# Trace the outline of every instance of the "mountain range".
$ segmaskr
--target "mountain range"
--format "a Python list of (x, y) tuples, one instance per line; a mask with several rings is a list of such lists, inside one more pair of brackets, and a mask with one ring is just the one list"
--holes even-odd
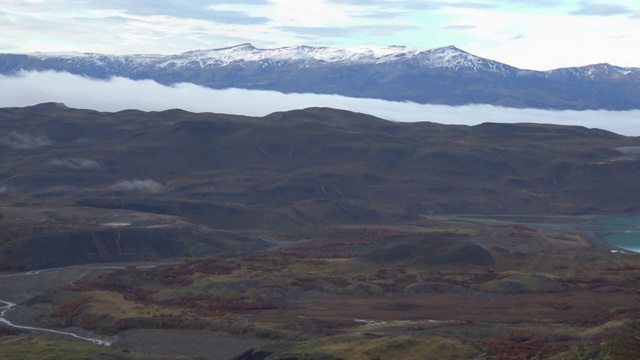
[(15, 75), (23, 71), (52, 71), (65, 72), (100, 79), (119, 77), (134, 79), (150, 79), (162, 84), (191, 83), (215, 89), (235, 88), (269, 90), (290, 93), (336, 94), (351, 97), (450, 105), (487, 104), (518, 108), (567, 109), (581, 110), (590, 109), (624, 110), (640, 109), (640, 68), (625, 68), (606, 64), (600, 64), (543, 71), (525, 70), (473, 55), (453, 46), (433, 49), (424, 49), (393, 46), (382, 48), (358, 48), (349, 50), (325, 47), (300, 46), (271, 49), (258, 49), (248, 43), (236, 46), (209, 50), (197, 50), (175, 55), (112, 55), (72, 52), (17, 54), (0, 54), (0, 74)]

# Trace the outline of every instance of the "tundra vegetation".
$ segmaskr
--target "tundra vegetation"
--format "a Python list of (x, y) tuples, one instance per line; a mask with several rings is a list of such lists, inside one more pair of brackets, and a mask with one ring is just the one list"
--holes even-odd
[(640, 256), (609, 245), (600, 238), (614, 229), (600, 224), (597, 219), (637, 214), (638, 151), (639, 140), (598, 130), (533, 124), (450, 127), (433, 124), (396, 124), (362, 115), (327, 109), (310, 109), (255, 118), (171, 111), (159, 113), (125, 112), (110, 114), (45, 105), (0, 111), (8, 130), (0, 155), (7, 169), (0, 170), (3, 202), (0, 208), (0, 300), (16, 303), (2, 315), (13, 324), (59, 330), (111, 342), (111, 347), (9, 326), (0, 326), (0, 358), (85, 359), (159, 359), (163, 358), (262, 359), (625, 359), (638, 352)]

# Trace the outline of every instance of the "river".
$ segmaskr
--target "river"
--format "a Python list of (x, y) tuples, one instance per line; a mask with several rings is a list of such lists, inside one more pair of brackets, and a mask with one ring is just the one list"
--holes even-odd
[(66, 332), (50, 329), (34, 327), (18, 325), (14, 324), (10, 321), (5, 318), (5, 313), (12, 309), (16, 304), (2, 300), (0, 300), (0, 303), (6, 304), (4, 306), (0, 306), (0, 322), (6, 324), (7, 326), (23, 330), (48, 333), (53, 334), (67, 336), (75, 338), (81, 340), (88, 341), (98, 345), (110, 346), (111, 342), (106, 341), (94, 338), (83, 337), (71, 332)]
[[(73, 284), (73, 282), (84, 276), (87, 271), (99, 269), (116, 269), (125, 268), (128, 264), (115, 264), (111, 266), (103, 264), (94, 264), (92, 265), (83, 265), (60, 268), (36, 270), (14, 273), (8, 273), (0, 274), (0, 316), (0, 323), (10, 327), (27, 331), (69, 337), (103, 346), (111, 346), (112, 342), (93, 337), (84, 336), (71, 332), (24, 325), (19, 325), (21, 319), (7, 319), (7, 315), (21, 307), (22, 302), (49, 289), (56, 288), (63, 288)], [(150, 268), (158, 265), (153, 265), (135, 263), (140, 268)]]

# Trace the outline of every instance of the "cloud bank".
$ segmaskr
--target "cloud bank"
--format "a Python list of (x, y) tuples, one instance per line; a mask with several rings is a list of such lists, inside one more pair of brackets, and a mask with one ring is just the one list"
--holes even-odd
[[(446, 124), (475, 125), (486, 122), (511, 123), (525, 122), (530, 123), (548, 123), (564, 125), (576, 125), (607, 130), (625, 135), (640, 136), (640, 110), (628, 111), (556, 111), (532, 109), (515, 109), (484, 105), (451, 106), (431, 105), (370, 99), (360, 99), (334, 95), (302, 94), (284, 94), (279, 92), (236, 89), (216, 90), (186, 83), (168, 87), (149, 80), (138, 81), (122, 78), (114, 78), (110, 80), (96, 80), (64, 73), (48, 72), (29, 72), (14, 76), (0, 75), (0, 107), (21, 107), (46, 102), (61, 102), (70, 107), (92, 109), (100, 111), (117, 111), (129, 109), (137, 109), (147, 111), (159, 111), (176, 108), (194, 112), (210, 112), (257, 116), (263, 116), (274, 112), (313, 107), (329, 107), (370, 114), (388, 120), (403, 122), (427, 121)], [(13, 133), (0, 137), (0, 144), (14, 147), (35, 145), (40, 146), (47, 145), (48, 139), (21, 134)]]

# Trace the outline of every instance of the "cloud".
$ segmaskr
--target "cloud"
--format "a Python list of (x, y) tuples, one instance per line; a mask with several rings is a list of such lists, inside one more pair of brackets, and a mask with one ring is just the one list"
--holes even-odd
[(305, 26), (279, 26), (274, 28), (282, 31), (294, 33), (300, 35), (309, 35), (327, 37), (347, 37), (351, 35), (351, 32), (349, 28), (337, 27), (323, 27), (317, 26), (313, 27)]
[[(261, 47), (280, 47), (296, 45), (354, 47), (370, 45), (387, 46), (391, 44), (431, 48), (453, 44), (468, 51), (519, 67), (539, 70), (603, 62), (638, 67), (638, 58), (632, 50), (640, 37), (638, 6), (630, 0), (625, 1), (499, 0), (221, 0), (156, 1), (152, 0), (67, 0), (63, 1), (21, 0), (4, 0), (0, 12), (3, 33), (0, 49), (7, 52), (71, 51), (123, 54), (128, 53), (150, 53), (173, 54), (198, 49), (218, 48), (248, 42)], [(516, 41), (508, 40), (520, 34), (526, 37)], [(459, 28), (460, 25), (474, 25), (474, 28)]]
[(357, 6), (366, 9), (370, 9), (373, 7), (380, 9), (390, 9), (407, 14), (418, 11), (425, 11), (430, 12), (447, 8), (458, 9), (493, 9), (499, 6), (493, 1), (486, 1), (482, 0), (476, 1), (455, 1), (437, 0), (433, 1), (417, 0), (391, 0), (377, 1), (373, 2), (369, 0), (328, 0), (331, 2), (342, 5), (347, 4), (353, 6)]
[(560, 0), (502, 0), (503, 3), (510, 4), (521, 4), (532, 7), (556, 7), (560, 6), (564, 4), (564, 2)]
[(94, 0), (42, 1), (6, 0), (3, 5), (0, 21), (3, 25), (2, 47), (11, 52), (60, 51), (74, 50), (85, 52), (116, 53), (172, 53), (212, 47), (237, 44), (236, 39), (243, 38), (241, 42), (256, 41), (255, 34), (268, 39), (274, 31), (266, 25), (272, 20), (263, 9), (270, 1), (217, 1), (212, 7), (212, 2), (203, 0), (161, 2), (148, 0), (127, 1), (123, 0)]
[(282, 31), (294, 33), (298, 35), (308, 35), (324, 37), (350, 37), (357, 33), (364, 34), (368, 36), (379, 36), (390, 35), (396, 32), (416, 29), (416, 26), (408, 25), (398, 25), (394, 24), (386, 25), (380, 24), (378, 25), (363, 25), (347, 27), (318, 27), (296, 26), (281, 26), (276, 28)]
[(239, 5), (237, 4), (244, 5), (268, 5), (270, 2), (270, 0), (217, 0), (215, 4), (228, 4)]
[(633, 10), (625, 6), (615, 4), (603, 3), (596, 3), (582, 2), (581, 8), (570, 13), (576, 15), (599, 16), (631, 15), (635, 14)]
[[(185, 19), (210, 20), (225, 23), (253, 24), (266, 22), (268, 19), (264, 17), (253, 17), (242, 11), (220, 11), (211, 6), (211, 2), (207, 0), (196, 0), (176, 2), (170, 1), (142, 0), (131, 1), (127, 0), (96, 0), (89, 2), (83, 2), (81, 6), (89, 8), (108, 10), (119, 10), (126, 14), (136, 16), (166, 16)], [(268, 1), (257, 1), (243, 1), (242, 4), (247, 5), (266, 5)], [(218, 5), (233, 2), (227, 1), (217, 2)]]
[(9, 147), (20, 150), (31, 149), (46, 146), (53, 144), (53, 141), (49, 139), (43, 135), (37, 135), (23, 134), (13, 131), (8, 134), (0, 136), (0, 145), (8, 146)]
[(380, 0), (376, 1), (366, 0), (329, 0), (328, 2), (342, 5), (361, 6), (367, 8), (375, 7), (382, 8), (391, 8), (414, 11), (417, 10), (435, 10), (447, 7), (458, 8), (469, 8), (478, 9), (495, 7), (495, 4), (484, 1), (447, 1), (403, 0)]
[(134, 192), (132, 191), (147, 192), (156, 192), (162, 189), (162, 185), (159, 183), (152, 180), (134, 180), (128, 181), (120, 181), (110, 187), (112, 190)]
[(447, 26), (446, 26), (441, 27), (445, 29), (458, 30), (465, 30), (477, 28), (477, 26), (473, 25), (449, 25)]
[(380, 24), (375, 25), (365, 25), (355, 26), (350, 28), (357, 31), (362, 32), (370, 36), (380, 36), (393, 34), (397, 32), (405, 31), (410, 30), (414, 30), (418, 28), (417, 26), (401, 24), (390, 24), (386, 25)]
[[(401, 6), (402, 2), (399, 3), (398, 0), (378, 0), (374, 2), (370, 0), (326, 0), (326, 2), (330, 3), (347, 5), (354, 6), (367, 6), (372, 7), (370, 6), (385, 7), (396, 7)], [(426, 4), (429, 1), (425, 1)]]
[(54, 159), (50, 161), (51, 165), (59, 167), (67, 168), (73, 170), (102, 170), (103, 166), (98, 162), (94, 160), (83, 159), (77, 158), (65, 158), (63, 159)]
[(148, 24), (148, 22), (143, 20), (137, 19), (132, 18), (124, 16), (108, 16), (99, 18), (93, 17), (74, 17), (74, 21), (81, 23), (90, 24), (101, 24), (104, 26), (120, 26), (134, 24)]
[[(0, 107), (17, 107), (46, 102), (61, 102), (70, 107), (94, 109), (100, 111), (118, 111), (128, 109), (155, 111), (179, 108), (189, 111), (224, 113), (254, 116), (262, 116), (275, 112), (311, 107), (329, 107), (370, 114), (385, 119), (404, 122), (427, 121), (446, 124), (474, 125), (486, 122), (512, 123), (516, 122), (547, 123), (566, 125), (578, 125), (593, 128), (599, 128), (626, 135), (640, 136), (640, 111), (555, 111), (531, 109), (515, 109), (484, 105), (451, 106), (431, 105), (370, 99), (360, 99), (334, 95), (302, 94), (283, 94), (278, 92), (236, 89), (216, 90), (184, 83), (169, 87), (149, 80), (136, 81), (122, 78), (114, 78), (110, 80), (94, 80), (65, 73), (45, 72), (32, 72), (14, 76), (0, 75), (0, 89), (12, 89), (0, 97)], [(48, 139), (43, 137), (23, 136), (11, 136), (12, 143), (23, 144), (47, 144)], [(251, 99), (251, 106), (247, 106), (247, 99)]]
[(377, 10), (373, 11), (369, 11), (364, 13), (360, 15), (353, 15), (358, 18), (377, 19), (385, 20), (390, 19), (397, 18), (405, 14), (405, 12), (398, 11), (394, 10)]
[(264, 24), (270, 21), (270, 19), (266, 17), (260, 16), (251, 16), (246, 13), (241, 11), (237, 11), (223, 10), (217, 11), (211, 10), (208, 16), (208, 20), (214, 21), (218, 23), (229, 24), (243, 24), (247, 25), (260, 24)]
[[(476, 55), (509, 64), (518, 68), (544, 70), (600, 63), (611, 63), (619, 66), (638, 67), (638, 58), (635, 52), (628, 50), (634, 47), (640, 33), (640, 22), (632, 20), (627, 16), (585, 16), (569, 15), (570, 11), (574, 10), (578, 7), (566, 5), (557, 9), (526, 12), (512, 9), (501, 12), (473, 11), (456, 11), (449, 14), (455, 20), (449, 24), (474, 24), (477, 28), (463, 31), (463, 36), (477, 39), (464, 45), (456, 42), (457, 46)], [(523, 35), (514, 41), (515, 35)]]
[(468, 9), (491, 9), (496, 7), (496, 5), (482, 2), (478, 1), (460, 1), (456, 2), (441, 2), (442, 7), (448, 7)]

